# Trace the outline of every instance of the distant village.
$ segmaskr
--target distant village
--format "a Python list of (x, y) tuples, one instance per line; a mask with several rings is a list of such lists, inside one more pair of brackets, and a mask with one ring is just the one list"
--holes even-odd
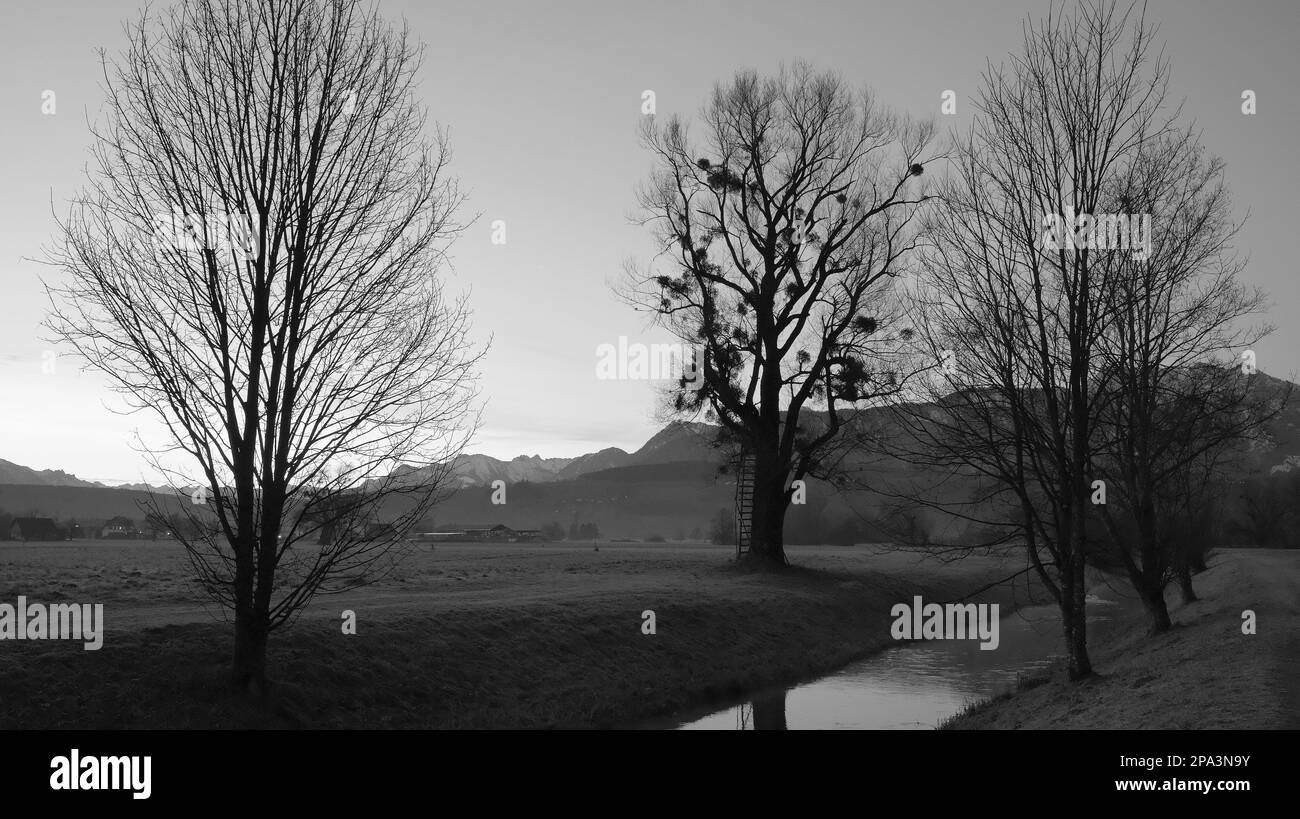
[[(168, 526), (153, 524), (149, 521), (134, 521), (121, 515), (100, 523), (89, 522), (82, 524), (72, 519), (61, 523), (50, 517), (21, 516), (14, 517), (4, 525), (0, 525), (0, 540), (42, 542), (90, 539), (119, 540), (175, 540), (176, 532)], [(564, 538), (562, 529), (557, 539), (555, 533), (538, 529), (516, 529), (502, 524), (466, 526), (460, 525), (438, 527), (437, 531), (411, 533), (406, 539), (421, 542), (470, 542), (499, 543), (544, 542)]]
[(411, 539), (426, 542), (494, 542), (503, 543), (526, 542), (544, 542), (552, 539), (545, 536), (540, 529), (516, 529), (500, 524), (488, 527), (483, 526), (469, 527), (441, 527), (440, 531), (427, 532), (413, 535)]
[(172, 537), (171, 531), (139, 524), (125, 517), (114, 517), (100, 524), (88, 522), (84, 525), (73, 520), (60, 523), (49, 517), (21, 516), (13, 518), (7, 526), (0, 527), (0, 535), (11, 541), (53, 541), (91, 539), (157, 539), (161, 536)]

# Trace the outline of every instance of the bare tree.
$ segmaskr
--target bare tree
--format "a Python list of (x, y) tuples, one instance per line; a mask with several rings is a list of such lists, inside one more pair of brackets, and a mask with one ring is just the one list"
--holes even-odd
[(1006, 512), (1032, 567), (1061, 609), (1069, 674), (1078, 680), (1092, 673), (1086, 639), (1085, 574), (1098, 388), (1095, 352), (1108, 318), (1106, 296), (1115, 267), (1102, 261), (1112, 248), (1070, 245), (1056, 230), (1072, 214), (1097, 215), (1114, 180), (1126, 177), (1141, 148), (1168, 131), (1173, 113), (1163, 110), (1168, 65), (1148, 60), (1153, 33), (1132, 9), (1118, 13), (1112, 4), (1084, 4), (1068, 15), (1053, 9), (1043, 21), (1026, 23), (1024, 50), (985, 72), (972, 130), (957, 141), (954, 166), (927, 230), (930, 239), (915, 289), (917, 325), (937, 364), (918, 402), (900, 414), (915, 461), (950, 469), (979, 484), (993, 524)]
[(734, 446), (752, 460), (754, 493), (748, 521), (751, 555), (767, 563), (785, 564), (783, 527), (794, 480), (831, 474), (846, 450), (843, 432), (860, 406), (897, 393), (901, 380), (895, 371), (900, 349), (892, 284), (913, 247), (912, 222), (926, 198), (921, 188), (922, 157), (934, 129), (882, 111), (869, 92), (854, 93), (840, 78), (798, 64), (769, 79), (741, 71), (730, 83), (718, 84), (703, 110), (704, 144), (692, 144), (685, 121), (673, 116), (663, 127), (647, 120), (642, 139), (659, 166), (650, 184), (639, 193), (643, 219), (663, 245), (657, 259), (644, 269), (629, 265), (621, 295), (698, 351), (695, 378), (681, 380), (671, 399), (674, 412), (715, 414)]
[[(463, 199), (449, 175), (445, 131), (429, 136), (413, 95), (419, 48), (354, 0), (186, 0), (154, 20), (146, 12), (129, 30), (130, 46), (118, 59), (104, 59), (107, 119), (93, 130), (95, 167), (86, 191), (72, 206), (49, 260), (65, 274), (48, 288), (54, 305), (47, 326), (110, 380), (132, 407), (156, 414), (172, 442), (154, 458), (178, 488), (199, 484), (187, 511), (195, 526), (176, 530), (209, 596), (234, 613), (234, 680), (241, 687), (259, 691), (265, 683), (267, 635), (299, 614), (313, 595), (351, 588), (374, 579), (396, 557), (405, 525), (421, 518), (438, 496), (446, 468), (471, 433), (475, 353), (467, 339), (468, 317), (463, 300), (447, 302), (435, 277), (448, 241), (462, 229), (455, 214)], [(311, 544), (309, 536), (327, 524), (335, 527), (328, 544)], [(432, 465), (418, 472), (396, 468), (403, 464)]]
[(1243, 263), (1232, 254), (1231, 243), (1239, 228), (1232, 220), (1221, 160), (1209, 156), (1190, 129), (1166, 134), (1143, 145), (1127, 176), (1116, 180), (1107, 195), (1112, 212), (1150, 215), (1146, 254), (1107, 253), (1097, 263), (1108, 266), (1107, 319), (1094, 350), (1094, 363), (1103, 374), (1094, 401), (1098, 409), (1092, 477), (1103, 482), (1107, 500), (1097, 507), (1108, 537), (1103, 541), (1126, 573), (1150, 615), (1154, 633), (1167, 630), (1171, 624), (1163, 592), (1170, 581), (1180, 579), (1185, 598), (1193, 596), (1190, 573), (1198, 536), (1184, 525), (1206, 507), (1216, 478), (1284, 405), (1289, 395), (1272, 389), (1239, 366), (1239, 356), (1262, 338), (1269, 328), (1244, 326), (1241, 322), (1267, 307), (1262, 293), (1237, 281)]
[(1097, 444), (1092, 477), (1105, 483), (1107, 501), (1097, 506), (1107, 537), (1100, 541), (1123, 568), (1151, 617), (1153, 633), (1171, 628), (1164, 588), (1178, 577), (1185, 598), (1195, 598), (1190, 573), (1205, 551), (1204, 530), (1191, 530), (1188, 520), (1205, 524), (1219, 476), (1287, 402), (1288, 390), (1277, 390), (1239, 366), (1241, 355), (1260, 340), (1270, 328), (1244, 325), (1244, 320), (1265, 310), (1265, 294), (1238, 281), (1244, 265), (1230, 246), (1241, 226), (1233, 221), (1221, 160), (1208, 154), (1191, 128), (1156, 136), (1139, 148), (1138, 157), (1104, 194), (1109, 211), (1150, 217), (1143, 254), (1107, 253), (1096, 264), (1109, 266), (1104, 321), (1093, 355), (1102, 375), (1097, 386)]

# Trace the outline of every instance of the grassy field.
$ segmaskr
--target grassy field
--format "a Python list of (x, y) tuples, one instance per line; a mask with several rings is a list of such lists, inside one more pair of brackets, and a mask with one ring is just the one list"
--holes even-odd
[[(975, 706), (942, 727), (957, 729), (1300, 729), (1300, 552), (1235, 548), (1214, 554), (1209, 570), (1195, 577), (1198, 601), (1183, 606), (1172, 588), (1168, 596), (1174, 628), (1163, 635), (1149, 636), (1147, 617), (1138, 610), (1105, 639), (1090, 641), (1090, 653), (1097, 675), (1084, 683), (1070, 684), (1061, 667), (1025, 681), (1021, 691)], [(1244, 635), (1242, 613), (1249, 608), (1257, 616), (1257, 633)]]
[[(877, 547), (790, 547), (791, 570), (760, 574), (733, 565), (731, 548), (702, 545), (517, 545), (423, 545), (392, 578), (361, 591), (316, 599), (295, 624), (273, 636), (269, 653), (274, 692), (265, 704), (231, 698), (224, 684), (234, 631), (219, 612), (201, 604), (178, 544), (98, 541), (48, 544), (0, 543), (0, 601), (104, 603), (106, 624), (103, 649), (85, 652), (79, 642), (0, 642), (0, 728), (425, 728), (606, 727), (623, 725), (720, 700), (756, 687), (804, 680), (888, 645), (891, 606), (918, 593), (933, 601), (953, 600), (1015, 570), (1015, 558), (980, 557), (948, 565)], [(1024, 586), (984, 591), (977, 600), (1012, 605), (1028, 597)], [(349, 608), (357, 615), (357, 635), (342, 635), (340, 613)], [(643, 635), (642, 611), (654, 610), (657, 634)]]

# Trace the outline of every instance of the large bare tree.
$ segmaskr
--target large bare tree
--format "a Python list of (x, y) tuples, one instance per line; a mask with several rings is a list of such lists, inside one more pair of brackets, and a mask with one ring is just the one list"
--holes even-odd
[(438, 496), (446, 468), (473, 430), (474, 351), (463, 300), (446, 300), (435, 276), (448, 241), (458, 233), (461, 196), (449, 175), (445, 131), (430, 128), (413, 95), (419, 47), (354, 0), (186, 0), (154, 19), (146, 12), (129, 30), (130, 46), (119, 58), (104, 60), (106, 116), (94, 129), (94, 164), (87, 190), (71, 207), (50, 260), (63, 272), (51, 285), (51, 329), (124, 393), (130, 406), (154, 413), (169, 433), (170, 447), (155, 451), (157, 465), (194, 496), (194, 527), (178, 531), (206, 591), (234, 614), (234, 680), (257, 691), (265, 684), (267, 635), (296, 616), (313, 596), (370, 582), (398, 555), (404, 527), (422, 517)]
[(1152, 31), (1133, 7), (1123, 11), (1108, 3), (1083, 3), (1069, 13), (1054, 8), (1044, 20), (1026, 23), (1024, 49), (985, 71), (971, 131), (957, 139), (953, 167), (927, 229), (929, 240), (915, 291), (919, 334), (939, 362), (919, 403), (901, 415), (914, 445), (911, 458), (974, 476), (996, 514), (1007, 514), (1036, 574), (1055, 599), (1063, 617), (1069, 675), (1076, 680), (1092, 674), (1086, 639), (1085, 573), (1098, 405), (1098, 341), (1108, 323), (1108, 298), (1118, 267), (1105, 261), (1110, 253), (1141, 253), (1141, 247), (1103, 247), (1089, 238), (1090, 227), (1073, 223), (1072, 215), (1103, 216), (1109, 191), (1147, 156), (1142, 149), (1168, 132), (1176, 112), (1166, 108), (1167, 63), (1151, 55)]
[(658, 165), (651, 181), (640, 193), (641, 217), (660, 243), (660, 253), (647, 267), (630, 266), (621, 293), (698, 352), (696, 378), (680, 381), (671, 405), (677, 413), (713, 412), (742, 456), (752, 460), (753, 497), (747, 524), (754, 559), (784, 565), (783, 526), (795, 479), (827, 476), (845, 452), (846, 430), (861, 407), (899, 391), (900, 327), (893, 285), (914, 245), (913, 222), (924, 202), (923, 159), (934, 128), (885, 112), (868, 91), (855, 92), (843, 79), (799, 63), (767, 79), (746, 71), (717, 86), (702, 112), (703, 140), (693, 143), (685, 121), (675, 116), (662, 124), (647, 120), (642, 139)]

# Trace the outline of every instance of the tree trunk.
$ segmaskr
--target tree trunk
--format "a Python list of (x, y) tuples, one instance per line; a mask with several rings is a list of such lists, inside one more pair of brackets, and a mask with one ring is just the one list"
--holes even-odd
[(1145, 581), (1140, 589), (1140, 595), (1143, 605), (1151, 619), (1151, 628), (1150, 633), (1157, 634), (1167, 632), (1172, 625), (1164, 595), (1164, 590), (1157, 585)]
[(1087, 650), (1086, 625), (1086, 616), (1082, 616), (1076, 611), (1077, 607), (1073, 603), (1063, 607), (1063, 617), (1067, 648), (1067, 667), (1069, 679), (1074, 682), (1092, 675), (1092, 670)]
[(260, 697), (265, 692), (266, 653), (267, 632), (265, 615), (260, 617), (256, 591), (256, 579), (259, 567), (255, 566), (255, 545), (249, 536), (236, 545), (235, 590), (235, 643), (231, 674), (232, 685), (238, 691)]
[(1178, 570), (1177, 574), (1183, 605), (1195, 602), (1198, 598), (1193, 587), (1191, 572), (1189, 568), (1185, 566)]
[(776, 566), (786, 566), (786, 557), (784, 551), (784, 523), (787, 510), (787, 498), (785, 492), (785, 470), (777, 466), (777, 455), (773, 452), (757, 454), (754, 462), (753, 491), (750, 526), (750, 554), (756, 561)]
[(1093, 674), (1087, 650), (1086, 593), (1084, 578), (1084, 553), (1081, 543), (1076, 542), (1061, 577), (1062, 595), (1062, 614), (1066, 643), (1068, 676), (1071, 681), (1081, 680)]
[(1164, 595), (1164, 586), (1161, 579), (1165, 571), (1156, 553), (1156, 549), (1143, 549), (1142, 557), (1143, 563), (1139, 566), (1130, 561), (1126, 561), (1130, 583), (1137, 592), (1151, 623), (1150, 634), (1166, 633), (1172, 625)]
[(237, 690), (259, 697), (265, 693), (266, 677), (267, 630), (254, 611), (241, 610), (236, 612), (234, 658), (232, 668), (232, 684)]

